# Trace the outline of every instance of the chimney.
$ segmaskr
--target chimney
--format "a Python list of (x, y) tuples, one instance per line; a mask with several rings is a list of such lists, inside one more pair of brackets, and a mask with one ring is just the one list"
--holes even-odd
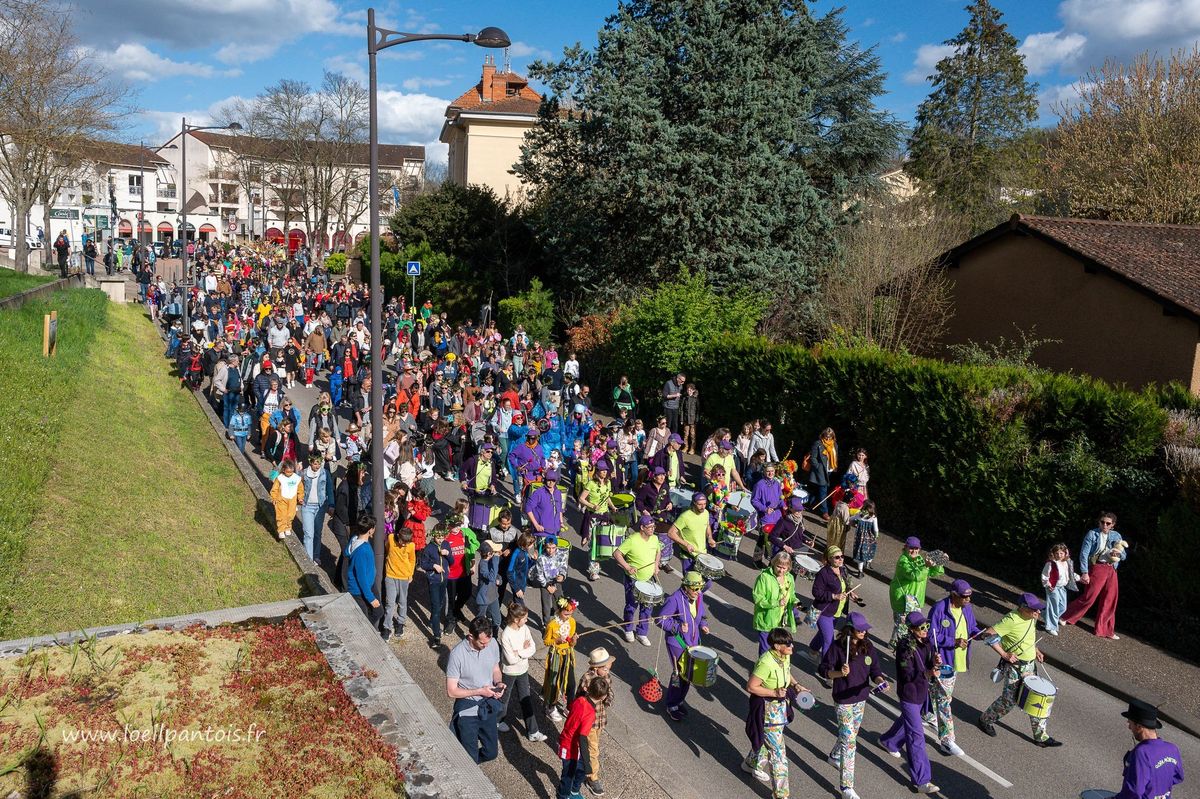
[(494, 60), (494, 56), (489, 54), (485, 56), (482, 74), (481, 85), (481, 96), (482, 102), (487, 103), (493, 102), (494, 98), (494, 77), (496, 70)]

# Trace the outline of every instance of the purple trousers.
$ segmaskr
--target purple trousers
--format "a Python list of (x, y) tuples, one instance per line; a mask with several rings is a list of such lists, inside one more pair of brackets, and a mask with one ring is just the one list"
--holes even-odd
[(818, 631), (816, 635), (809, 644), (809, 648), (818, 654), (818, 662), (835, 640), (835, 622), (838, 620), (832, 616), (826, 616), (822, 615), (817, 618), (817, 627)]
[(910, 777), (914, 786), (920, 786), (930, 781), (931, 769), (926, 750), (921, 704), (900, 702), (901, 715), (880, 738), (880, 744), (890, 751), (900, 751), (903, 745), (907, 755)]
[(691, 682), (681, 679), (679, 673), (678, 662), (683, 650), (671, 639), (667, 645), (668, 654), (671, 659), (672, 667), (672, 676), (665, 692), (665, 703), (668, 708), (674, 708), (683, 704), (690, 689)]
[(771, 648), (768, 642), (768, 638), (770, 631), (758, 631), (759, 653), (760, 657), (767, 652)]
[[(632, 631), (639, 635), (647, 635), (649, 631), (649, 626), (651, 614), (651, 608), (646, 605), (639, 605), (634, 598), (634, 580), (627, 575), (624, 581), (625, 603), (623, 618), (624, 622), (624, 631), (628, 632)], [(636, 630), (633, 624), (636, 612), (638, 619)]]

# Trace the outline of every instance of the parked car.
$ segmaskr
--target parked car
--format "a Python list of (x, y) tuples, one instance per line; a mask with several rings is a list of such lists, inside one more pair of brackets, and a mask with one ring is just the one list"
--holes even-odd
[(164, 253), (166, 248), (166, 243), (161, 241), (154, 241), (152, 244), (154, 254), (156, 258), (164, 257)]
[[(14, 247), (16, 242), (13, 229), (4, 227), (0, 227), (0, 247)], [(43, 245), (35, 236), (26, 235), (26, 243), (28, 249), (41, 249)]]

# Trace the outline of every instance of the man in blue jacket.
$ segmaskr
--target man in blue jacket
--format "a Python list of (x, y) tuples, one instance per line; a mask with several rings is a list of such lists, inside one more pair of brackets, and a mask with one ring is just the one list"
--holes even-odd
[(347, 574), (347, 591), (355, 600), (374, 627), (378, 626), (381, 604), (373, 589), (375, 578), (375, 559), (373, 549), (370, 542), (375, 530), (374, 516), (369, 513), (361, 513), (357, 520), (358, 533), (347, 545), (345, 555), (348, 561)]
[[(973, 590), (966, 580), (956, 579), (951, 585), (949, 595), (934, 605), (929, 616), (930, 634), (942, 664), (930, 683), (930, 700), (935, 711), (939, 742), (943, 753), (960, 757), (964, 752), (956, 743), (951, 706), (957, 675), (968, 671), (970, 642), (981, 630), (975, 618), (971, 601)], [(927, 713), (926, 722), (931, 723), (933, 713)]]

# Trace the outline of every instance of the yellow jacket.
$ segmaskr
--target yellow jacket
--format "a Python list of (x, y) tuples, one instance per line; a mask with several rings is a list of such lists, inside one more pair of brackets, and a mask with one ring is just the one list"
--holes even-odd
[(416, 558), (414, 542), (410, 542), (406, 544), (399, 545), (394, 542), (394, 536), (388, 535), (385, 542), (385, 577), (393, 579), (411, 580), (414, 574)]

